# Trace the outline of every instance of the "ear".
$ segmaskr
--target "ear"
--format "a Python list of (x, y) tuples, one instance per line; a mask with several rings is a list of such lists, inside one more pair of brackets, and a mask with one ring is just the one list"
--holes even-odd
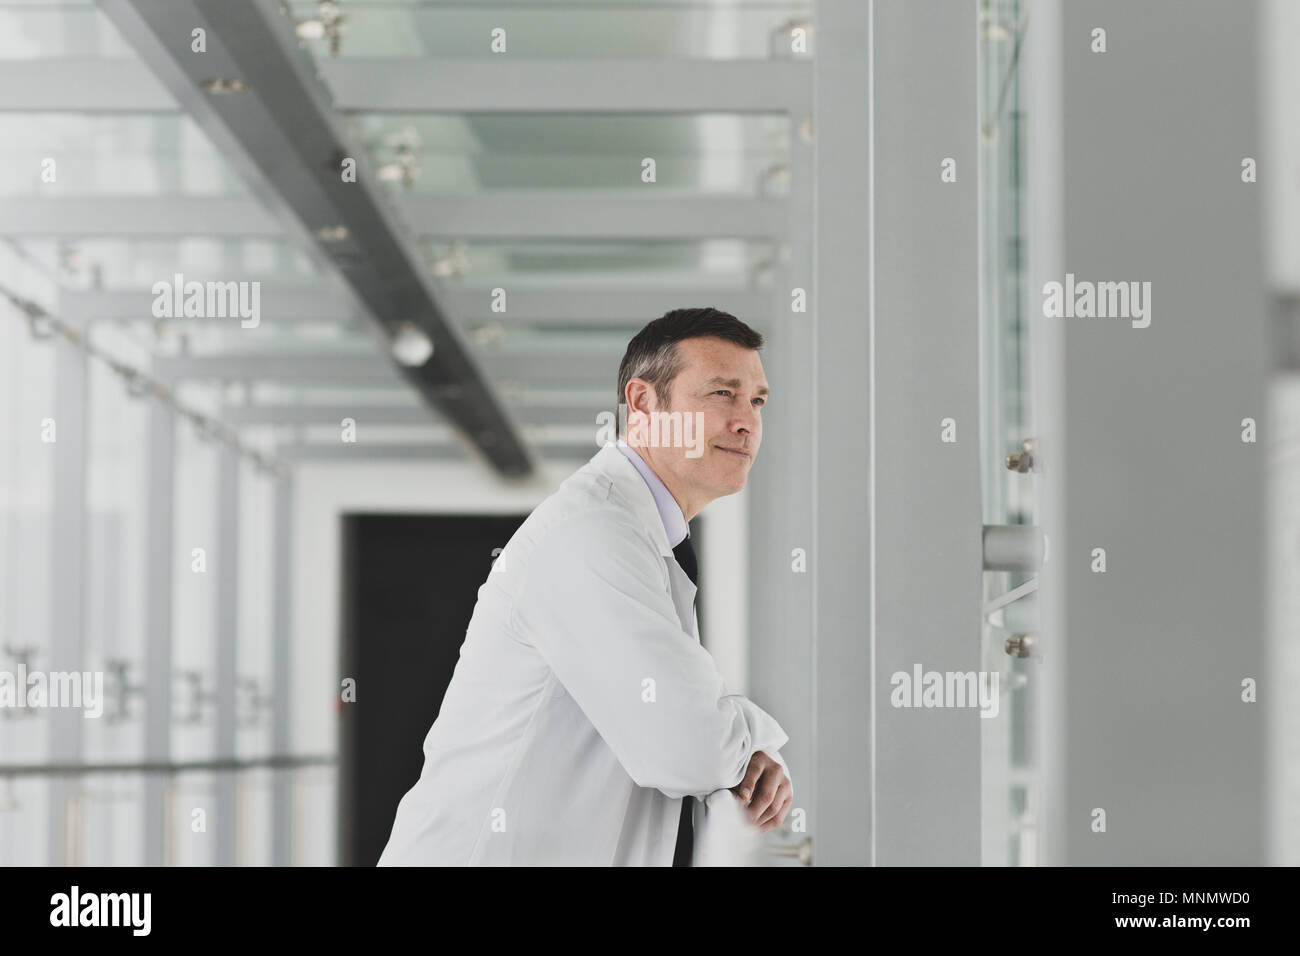
[(643, 423), (649, 420), (649, 413), (655, 410), (655, 400), (653, 388), (646, 380), (638, 378), (632, 378), (625, 389), (624, 399), (628, 410), (628, 422), (630, 427), (633, 422), (639, 421)]

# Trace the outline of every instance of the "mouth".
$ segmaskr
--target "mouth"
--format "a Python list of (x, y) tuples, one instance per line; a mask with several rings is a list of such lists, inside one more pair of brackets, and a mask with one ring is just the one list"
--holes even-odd
[(723, 446), (713, 446), (716, 448), (725, 452), (746, 460), (750, 460), (753, 456), (748, 452), (743, 450), (727, 448)]

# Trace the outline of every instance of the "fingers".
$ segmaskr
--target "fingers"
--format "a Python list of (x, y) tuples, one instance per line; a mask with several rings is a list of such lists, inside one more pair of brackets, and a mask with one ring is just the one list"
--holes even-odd
[(749, 801), (766, 765), (764, 760), (756, 759), (762, 752), (756, 752), (750, 759), (746, 772), (740, 783), (732, 789), (739, 795), (742, 801)]
[(774, 815), (780, 811), (780, 804), (785, 794), (785, 789), (792, 788), (781, 764), (764, 756), (765, 766), (747, 810), (749, 821), (759, 827), (770, 816)]
[(777, 799), (784, 776), (780, 766), (772, 762), (764, 771), (754, 789), (753, 796), (747, 808), (748, 817), (751, 823), (757, 824), (774, 809), (773, 805)]
[(764, 825), (757, 827), (758, 832), (760, 835), (765, 834), (773, 830), (778, 829), (781, 825), (781, 818), (773, 818)]
[(790, 784), (789, 779), (783, 774), (781, 778), (781, 785), (777, 790), (775, 798), (767, 810), (758, 820), (758, 830), (764, 834), (768, 831), (780, 826), (794, 801), (794, 789)]
[(746, 819), (763, 833), (781, 824), (793, 803), (792, 786), (781, 764), (761, 751), (756, 751), (752, 757), (744, 777), (732, 790), (746, 803)]

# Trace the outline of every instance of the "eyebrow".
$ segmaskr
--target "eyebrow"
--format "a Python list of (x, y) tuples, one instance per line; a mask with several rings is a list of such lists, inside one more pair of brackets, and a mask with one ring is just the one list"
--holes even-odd
[[(704, 383), (705, 387), (716, 385), (720, 385), (735, 389), (739, 389), (742, 384), (740, 380), (736, 379), (724, 379), (720, 377), (714, 377)], [(757, 388), (757, 394), (765, 396), (770, 395), (770, 390), (768, 386), (764, 385)]]

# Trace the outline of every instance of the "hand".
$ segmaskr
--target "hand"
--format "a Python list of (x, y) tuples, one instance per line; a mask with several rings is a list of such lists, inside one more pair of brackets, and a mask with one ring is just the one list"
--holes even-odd
[(746, 813), (749, 821), (758, 827), (760, 833), (765, 833), (781, 824), (792, 805), (792, 785), (781, 764), (760, 750), (752, 755), (744, 779), (730, 790), (746, 802)]

